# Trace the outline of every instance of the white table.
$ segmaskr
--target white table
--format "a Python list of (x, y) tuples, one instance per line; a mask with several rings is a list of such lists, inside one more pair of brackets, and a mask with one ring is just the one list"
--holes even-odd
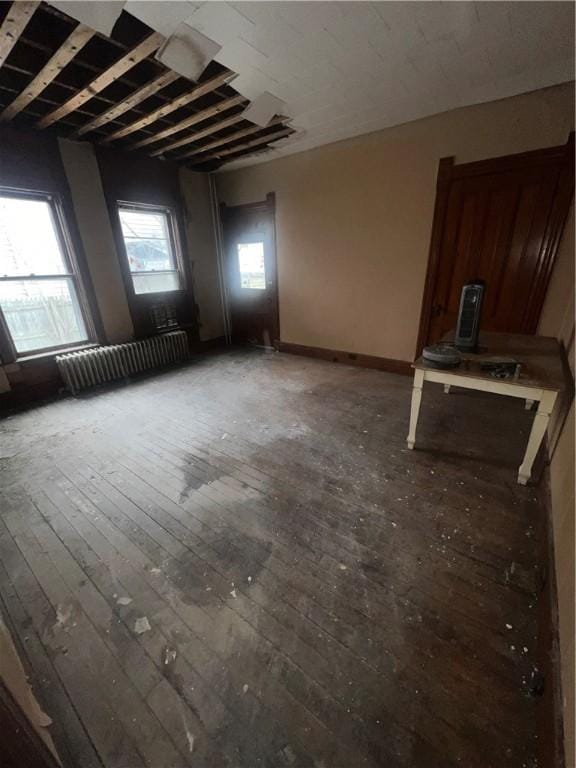
[[(560, 345), (556, 339), (542, 337), (507, 334), (488, 333), (480, 335), (478, 354), (464, 353), (461, 365), (454, 369), (440, 369), (429, 366), (422, 358), (418, 358), (413, 365), (414, 371), (409, 433), (407, 439), (408, 449), (415, 449), (416, 432), (424, 381), (443, 383), (446, 394), (454, 386), (501, 394), (523, 399), (529, 409), (536, 400), (538, 405), (523, 461), (519, 469), (518, 482), (525, 486), (530, 478), (533, 463), (546, 431), (559, 394), (564, 389), (566, 380)], [(522, 364), (519, 377), (510, 379), (498, 379), (480, 369), (481, 361), (496, 356), (507, 356), (515, 359)]]

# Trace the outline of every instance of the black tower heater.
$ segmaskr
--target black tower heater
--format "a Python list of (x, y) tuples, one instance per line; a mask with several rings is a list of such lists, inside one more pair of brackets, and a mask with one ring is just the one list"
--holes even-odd
[(485, 287), (484, 281), (480, 280), (475, 280), (470, 282), (465, 283), (462, 289), (456, 332), (454, 343), (456, 348), (462, 351), (474, 351), (477, 347), (483, 296)]

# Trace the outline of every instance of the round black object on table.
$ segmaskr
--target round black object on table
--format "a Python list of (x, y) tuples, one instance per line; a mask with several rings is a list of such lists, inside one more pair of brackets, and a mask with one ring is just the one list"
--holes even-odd
[(461, 356), (459, 352), (453, 345), (447, 344), (437, 344), (428, 346), (423, 349), (422, 357), (426, 364), (432, 367), (442, 369), (446, 369), (458, 367), (461, 362)]

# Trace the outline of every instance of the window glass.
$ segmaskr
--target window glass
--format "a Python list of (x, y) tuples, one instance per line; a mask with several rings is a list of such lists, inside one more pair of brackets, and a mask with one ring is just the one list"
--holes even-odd
[(39, 352), (47, 349), (74, 345), (88, 340), (88, 334), (77, 296), (76, 279), (66, 259), (58, 232), (53, 204), (51, 198), (0, 195), (0, 306), (15, 349), (17, 353)]
[(238, 243), (237, 248), (240, 278), (240, 284), (242, 288), (262, 290), (266, 288), (265, 264), (264, 259), (264, 246), (263, 242), (254, 242), (250, 243)]
[(45, 200), (24, 199), (13, 197), (0, 197), (0, 276), (6, 276), (52, 274), (64, 274), (66, 270), (54, 224), (50, 203)]
[(46, 280), (34, 280), (0, 281), (0, 304), (17, 353), (23, 353), (66, 345), (73, 345), (86, 340), (86, 331), (71, 277), (62, 279)]
[(137, 274), (132, 275), (135, 291), (137, 294), (173, 291), (179, 289), (179, 278), (177, 272), (165, 272), (165, 273)]
[(139, 294), (171, 291), (180, 289), (180, 276), (177, 268), (170, 235), (169, 212), (124, 207), (120, 206), (119, 213), (125, 247), (135, 293)]

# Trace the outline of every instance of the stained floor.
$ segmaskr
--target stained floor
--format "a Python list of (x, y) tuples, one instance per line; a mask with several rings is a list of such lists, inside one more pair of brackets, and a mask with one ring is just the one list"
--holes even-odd
[(426, 385), (415, 452), (406, 451), (411, 382), (410, 378), (286, 355), (232, 351), (125, 386), (36, 408), (0, 422), (0, 605), (20, 645), (37, 696), (54, 721), (52, 731), (66, 768), (174, 768), (283, 768), (422, 768), (534, 766), (535, 703), (526, 689), (535, 656), (535, 523), (539, 512), (534, 491), (514, 482), (532, 417), (517, 400)]

